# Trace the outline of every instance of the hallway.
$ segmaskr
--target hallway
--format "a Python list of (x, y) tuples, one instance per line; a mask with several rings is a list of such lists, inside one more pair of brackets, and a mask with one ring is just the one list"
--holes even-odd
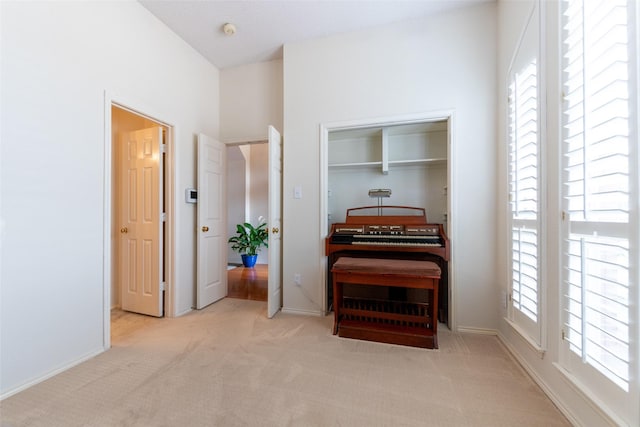
[(240, 266), (228, 271), (228, 297), (242, 299), (258, 301), (267, 301), (268, 291), (268, 264), (257, 264), (252, 268), (247, 268)]

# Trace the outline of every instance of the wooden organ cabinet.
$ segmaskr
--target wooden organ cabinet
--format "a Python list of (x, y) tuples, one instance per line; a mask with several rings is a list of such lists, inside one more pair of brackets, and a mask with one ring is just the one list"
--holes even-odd
[[(437, 320), (446, 321), (448, 314), (448, 278), (449, 242), (441, 224), (428, 224), (424, 208), (398, 206), (369, 206), (347, 210), (346, 223), (333, 224), (330, 234), (326, 240), (326, 253), (328, 257), (334, 316), (334, 334), (347, 337), (437, 349)], [(359, 211), (376, 209), (381, 213), (385, 210), (408, 210), (414, 214), (407, 215), (358, 215)]]

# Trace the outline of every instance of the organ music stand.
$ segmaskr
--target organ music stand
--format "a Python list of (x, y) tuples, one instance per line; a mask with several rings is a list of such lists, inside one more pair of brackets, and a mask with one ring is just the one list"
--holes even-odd
[(378, 216), (382, 216), (382, 198), (389, 198), (391, 195), (391, 189), (370, 189), (368, 193), (369, 197), (372, 198), (377, 198), (378, 200)]

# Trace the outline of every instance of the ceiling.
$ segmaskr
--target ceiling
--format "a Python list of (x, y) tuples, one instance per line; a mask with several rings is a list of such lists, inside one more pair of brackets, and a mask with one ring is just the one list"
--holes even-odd
[[(233, 1), (213, 0), (139, 0), (141, 4), (219, 69), (282, 58), (282, 46), (288, 43), (373, 27), (428, 16), (447, 10), (494, 1), (490, 0), (279, 0), (237, 0)], [(227, 36), (222, 28), (225, 23), (233, 23), (237, 30), (234, 36)]]

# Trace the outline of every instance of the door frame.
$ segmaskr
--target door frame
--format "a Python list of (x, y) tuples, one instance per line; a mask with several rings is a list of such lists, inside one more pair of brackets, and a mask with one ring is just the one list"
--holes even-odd
[[(244, 140), (240, 139), (229, 142), (221, 141), (226, 147), (226, 151), (225, 153), (227, 164), (226, 178), (228, 178), (229, 168), (228, 169), (229, 157), (228, 151), (230, 147), (239, 147), (263, 144), (269, 145), (268, 135), (263, 139), (256, 139)], [(243, 221), (248, 221), (249, 219), (246, 212), (250, 212), (250, 197), (247, 197), (247, 189), (245, 188), (244, 218)], [(226, 197), (225, 195), (226, 210), (228, 215), (229, 198), (228, 185), (227, 181), (225, 187)], [(229, 233), (230, 231), (228, 228), (230, 219), (227, 214), (226, 225), (226, 232)], [(245, 187), (249, 185), (246, 183)], [(233, 230), (232, 234), (236, 232)], [(227, 238), (231, 237), (229, 234)], [(228, 256), (229, 251), (228, 249), (227, 254)]]
[[(458, 217), (452, 213), (457, 212), (457, 188), (454, 182), (454, 175), (455, 149), (454, 138), (456, 122), (455, 122), (455, 110), (440, 110), (420, 113), (336, 122), (321, 123), (319, 127), (320, 137), (320, 238), (322, 256), (320, 263), (321, 279), (324, 287), (322, 292), (323, 298), (322, 311), (328, 313), (327, 264), (327, 258), (324, 254), (326, 237), (328, 236), (328, 184), (329, 170), (328, 165), (329, 133), (333, 131), (351, 129), (442, 121), (447, 121), (447, 190), (448, 194), (447, 207), (448, 228), (447, 235), (450, 241), (454, 241), (458, 228)], [(457, 288), (455, 282), (457, 266), (455, 262), (456, 246), (452, 245), (450, 249), (450, 254), (448, 283), (449, 299), (449, 328), (453, 331), (457, 331), (457, 326), (455, 313)]]
[(103, 182), (103, 344), (105, 351), (111, 347), (111, 299), (113, 256), (112, 258), (113, 212), (113, 158), (112, 123), (111, 107), (115, 106), (158, 123), (167, 128), (166, 137), (165, 167), (163, 184), (164, 188), (164, 200), (166, 219), (163, 254), (164, 258), (165, 279), (164, 296), (165, 317), (175, 317), (175, 211), (175, 136), (177, 132), (176, 125), (156, 114), (155, 110), (136, 100), (132, 100), (105, 90), (104, 95), (104, 159)]
[(282, 134), (273, 126), (269, 124), (268, 129), (268, 208), (268, 223), (267, 227), (270, 238), (270, 245), (267, 259), (268, 263), (268, 285), (267, 308), (267, 317), (271, 319), (282, 309), (283, 303), (282, 258), (282, 231), (283, 227), (282, 214), (283, 208), (282, 188), (283, 174), (283, 141)]

